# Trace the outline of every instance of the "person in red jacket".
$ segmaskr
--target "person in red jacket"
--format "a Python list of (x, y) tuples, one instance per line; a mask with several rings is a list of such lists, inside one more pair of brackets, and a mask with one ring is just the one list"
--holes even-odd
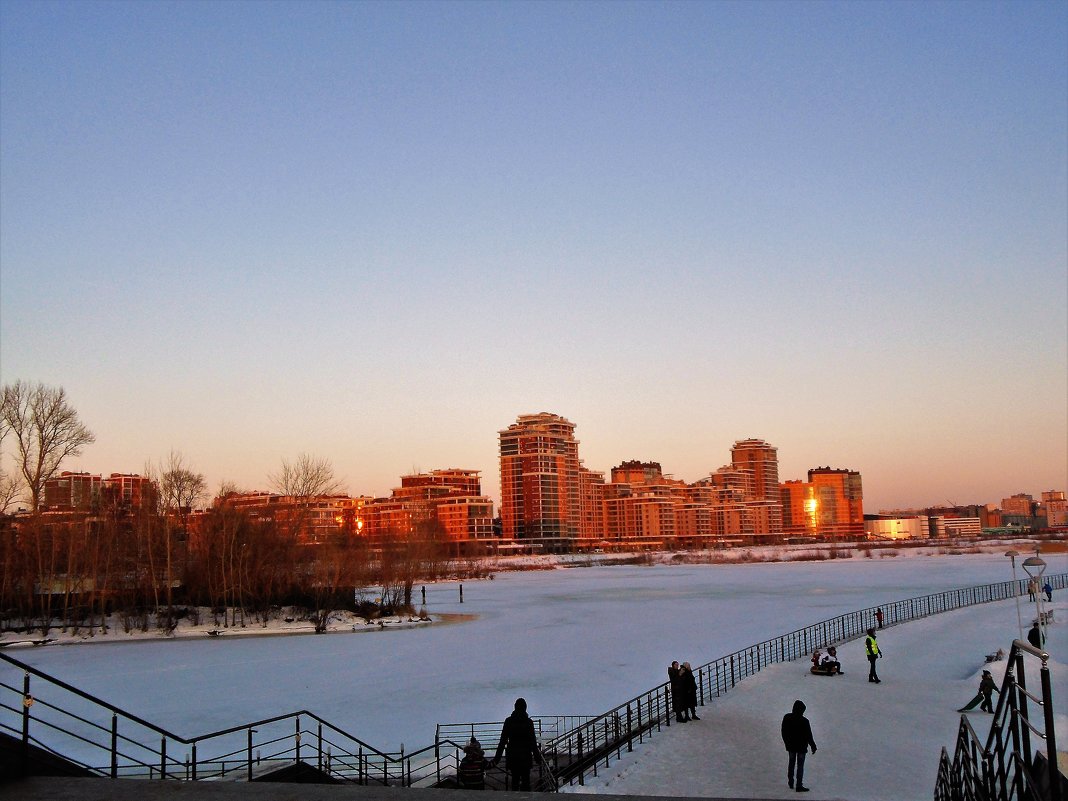
[(804, 715), (807, 706), (800, 700), (795, 700), (791, 712), (784, 716), (781, 726), (782, 739), (789, 754), (788, 773), (788, 786), (799, 792), (806, 792), (810, 789), (804, 786), (803, 781), (805, 760), (808, 748), (814, 754), (817, 749), (812, 733), (810, 723)]

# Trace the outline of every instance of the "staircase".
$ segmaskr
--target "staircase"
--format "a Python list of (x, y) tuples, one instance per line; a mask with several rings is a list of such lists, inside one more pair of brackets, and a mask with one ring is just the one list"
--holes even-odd
[[(953, 755), (942, 748), (934, 801), (1068, 801), (1068, 784), (1058, 765), (1048, 654), (1021, 640), (1015, 640), (1009, 653), (1008, 665), (989, 732), (984, 740), (977, 734), (966, 715), (962, 715)], [(1039, 670), (1040, 687), (1036, 696), (1027, 686), (1025, 661)], [(1045, 749), (1032, 751), (1032, 736), (1045, 743)], [(1037, 714), (1032, 718), (1032, 708)]]

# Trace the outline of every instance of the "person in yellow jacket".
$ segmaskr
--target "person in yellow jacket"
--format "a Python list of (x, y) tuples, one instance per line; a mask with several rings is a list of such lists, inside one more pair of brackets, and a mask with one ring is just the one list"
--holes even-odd
[(866, 655), (870, 665), (868, 681), (874, 683), (881, 683), (876, 671), (876, 662), (882, 655), (877, 640), (875, 629), (869, 628), (865, 640)]

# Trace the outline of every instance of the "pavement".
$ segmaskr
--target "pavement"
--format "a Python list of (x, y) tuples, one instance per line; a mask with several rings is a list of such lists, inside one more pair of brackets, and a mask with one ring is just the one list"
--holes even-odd
[[(0, 785), (0, 798), (21, 801), (414, 801), (486, 801), (486, 791), (398, 788), (394, 787), (222, 782), (170, 782), (123, 779), (32, 777)], [(643, 801), (641, 796), (598, 795), (598, 801)], [(507, 797), (512, 801), (545, 797), (543, 793), (513, 792)], [(670, 796), (657, 796), (655, 801), (670, 801)], [(705, 796), (701, 801), (726, 801)], [(764, 798), (751, 801), (770, 801)]]

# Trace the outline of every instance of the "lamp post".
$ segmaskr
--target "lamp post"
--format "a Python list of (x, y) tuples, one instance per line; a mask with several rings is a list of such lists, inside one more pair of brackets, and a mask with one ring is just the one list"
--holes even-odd
[[(1037, 555), (1036, 556), (1027, 558), (1023, 563), (1023, 567), (1030, 577), (1034, 579), (1036, 586), (1041, 587), (1041, 579), (1047, 564)], [(1040, 636), (1040, 641), (1044, 644), (1045, 639), (1041, 605), (1041, 590), (1035, 592), (1035, 598), (1037, 613), (1037, 619)]]
[(1015, 557), (1021, 554), (1015, 550), (1009, 550), (1004, 554), (1011, 559), (1013, 578), (1013, 591), (1016, 608), (1016, 612), (1018, 621), (1019, 639), (1024, 640), (1024, 634), (1022, 626), (1022, 621), (1019, 598), (1019, 586), (1016, 575), (1015, 564)]

